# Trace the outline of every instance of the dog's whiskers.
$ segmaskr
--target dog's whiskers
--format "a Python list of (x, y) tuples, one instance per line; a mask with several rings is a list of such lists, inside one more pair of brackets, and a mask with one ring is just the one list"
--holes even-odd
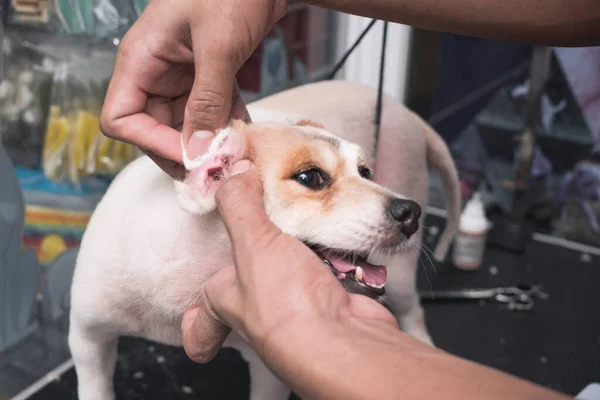
[(437, 270), (435, 266), (435, 264), (431, 258), (434, 254), (433, 252), (426, 244), (422, 243), (421, 242), (421, 247), (424, 251), (423, 253), (428, 259), (431, 265), (434, 272), (435, 276), (437, 276)]
[(433, 298), (433, 288), (429, 277), (428, 274), (427, 270), (423, 263), (421, 258), (419, 256), (419, 263), (423, 269), (425, 273), (428, 284), (429, 284), (430, 290), (432, 296)]

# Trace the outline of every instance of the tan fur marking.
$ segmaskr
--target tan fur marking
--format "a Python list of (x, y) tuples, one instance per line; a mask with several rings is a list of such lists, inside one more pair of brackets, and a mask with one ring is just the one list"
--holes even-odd
[(324, 127), (323, 125), (313, 121), (304, 119), (296, 123), (296, 126), (310, 126), (312, 127), (324, 129)]
[(314, 160), (315, 160), (314, 154), (308, 146), (302, 146), (297, 149), (287, 154), (285, 161), (282, 166), (282, 172), (281, 176), (285, 179), (290, 177), (301, 170), (311, 167), (311, 166), (318, 167)]
[[(258, 168), (265, 176), (270, 177), (270, 182), (264, 190), (279, 193), (278, 201), (287, 206), (293, 205), (295, 209), (304, 209), (308, 215), (324, 214), (324, 218), (328, 215), (337, 207), (362, 201), (363, 198), (380, 194), (374, 193), (372, 187), (366, 187), (364, 180), (356, 176), (346, 175), (347, 161), (340, 152), (340, 143), (337, 138), (325, 136), (317, 132), (311, 132), (309, 128), (289, 127), (272, 127), (247, 125), (246, 132), (251, 150), (250, 154)], [(330, 175), (332, 180), (331, 185), (320, 190), (312, 190), (301, 185), (291, 179), (294, 174), (312, 167), (318, 167)], [(329, 152), (333, 152), (334, 159), (330, 158)]]

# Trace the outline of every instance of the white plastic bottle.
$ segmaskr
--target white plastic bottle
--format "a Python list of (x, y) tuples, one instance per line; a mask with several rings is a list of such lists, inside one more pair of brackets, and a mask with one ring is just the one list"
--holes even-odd
[(461, 215), (460, 219), (458, 232), (455, 238), (453, 252), (452, 262), (458, 269), (473, 271), (481, 267), (486, 246), (487, 235), (490, 224), (486, 217), (484, 206), (479, 193), (475, 193), (467, 203)]

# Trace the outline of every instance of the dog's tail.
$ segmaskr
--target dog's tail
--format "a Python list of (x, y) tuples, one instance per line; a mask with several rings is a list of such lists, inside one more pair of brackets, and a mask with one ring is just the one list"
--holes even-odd
[(423, 131), (426, 139), (428, 161), (434, 168), (441, 179), (443, 186), (447, 216), (446, 225), (444, 231), (440, 237), (434, 252), (434, 256), (438, 262), (444, 262), (450, 246), (458, 229), (461, 210), (461, 194), (457, 170), (449, 149), (445, 142), (433, 128), (426, 122), (421, 120), (424, 127)]

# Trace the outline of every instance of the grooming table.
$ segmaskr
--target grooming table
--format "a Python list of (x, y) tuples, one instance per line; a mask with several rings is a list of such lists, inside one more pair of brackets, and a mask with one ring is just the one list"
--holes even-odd
[[(426, 303), (426, 318), (431, 334), (437, 346), (449, 352), (504, 371), (554, 389), (575, 395), (590, 383), (600, 381), (600, 316), (598, 309), (600, 302), (600, 250), (537, 235), (525, 254), (517, 255), (493, 249), (488, 249), (483, 267), (477, 272), (462, 272), (447, 264), (437, 265), (435, 273), (426, 256), (422, 257), (418, 285), (421, 290), (429, 290), (429, 280), (435, 289), (510, 286), (517, 283), (541, 283), (550, 297), (547, 301), (538, 300), (532, 312), (517, 313), (506, 310), (503, 305), (491, 302)], [(206, 400), (237, 399), (248, 399), (249, 379), (246, 364), (234, 350), (225, 349), (208, 365), (195, 364), (188, 360), (182, 349), (163, 346), (137, 339), (123, 338), (120, 342), (115, 384), (118, 399), (202, 399)], [(75, 385), (76, 379), (71, 363), (67, 362), (51, 375), (31, 388), (32, 395), (14, 399), (61, 400), (76, 399)], [(426, 231), (424, 243), (432, 249), (436, 238), (428, 234), (435, 225), (440, 233), (444, 223), (444, 218), (429, 215), (425, 221)]]
[[(548, 300), (537, 300), (534, 309), (529, 312), (517, 313), (506, 310), (504, 305), (488, 301), (444, 303), (428, 303), (426, 307), (426, 321), (436, 345), (449, 352), (501, 370), (551, 388), (573, 395), (579, 393), (588, 383), (600, 381), (600, 293), (598, 286), (600, 279), (600, 250), (541, 235), (534, 235), (534, 240), (528, 244), (526, 254), (518, 255), (494, 249), (488, 249), (481, 269), (476, 272), (463, 272), (450, 265), (436, 266), (437, 276), (427, 264), (426, 258), (422, 257), (423, 266), (419, 272), (419, 288), (425, 291), (429, 288), (425, 268), (434, 289), (511, 286), (518, 283), (544, 284), (544, 291), (550, 295)], [(429, 217), (426, 226), (444, 226), (441, 218)]]

